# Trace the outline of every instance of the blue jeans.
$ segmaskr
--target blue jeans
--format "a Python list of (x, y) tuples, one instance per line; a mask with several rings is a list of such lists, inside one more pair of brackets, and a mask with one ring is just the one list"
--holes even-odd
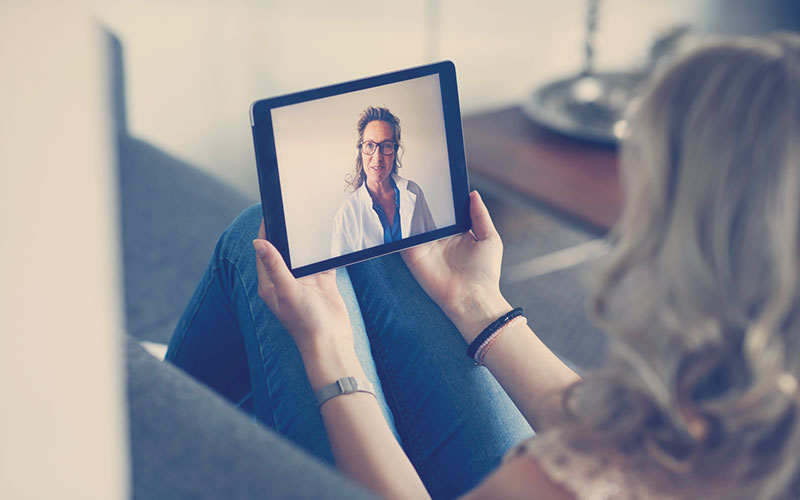
[[(377, 397), (389, 425), (434, 498), (454, 498), (472, 488), (499, 464), (505, 451), (534, 432), (490, 373), (465, 356), (466, 344), (453, 324), (419, 286), (397, 253), (337, 270), (337, 284), (349, 311), (357, 353), (367, 375), (376, 388)], [(259, 204), (244, 211), (221, 236), (207, 269), (181, 319), (169, 345), (167, 359), (210, 386), (238, 406), (253, 413), (256, 420), (326, 462), (333, 464), (331, 448), (298, 351), (289, 335), (258, 296), (253, 240), (257, 235), (262, 213)]]

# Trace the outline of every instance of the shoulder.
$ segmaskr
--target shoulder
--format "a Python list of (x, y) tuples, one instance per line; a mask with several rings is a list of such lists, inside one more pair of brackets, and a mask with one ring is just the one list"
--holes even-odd
[[(672, 500), (686, 498), (682, 492), (669, 493), (655, 490), (645, 481), (647, 476), (635, 461), (606, 449), (598, 449), (577, 443), (567, 444), (573, 441), (561, 430), (553, 430), (524, 441), (508, 452), (496, 474), (501, 475), (495, 482), (496, 488), (502, 488), (505, 482), (519, 488), (536, 488), (528, 490), (542, 493), (537, 498), (570, 499), (601, 499), (630, 500), (642, 498), (657, 498)], [(491, 498), (487, 495), (477, 498)]]
[(517, 454), (504, 461), (502, 465), (497, 469), (473, 490), (462, 498), (466, 500), (477, 500), (501, 498), (508, 499), (523, 499), (538, 498), (552, 500), (575, 500), (576, 498), (571, 492), (555, 481), (547, 474), (536, 458), (528, 454)]
[(420, 186), (415, 182), (395, 174), (394, 179), (399, 189), (403, 189), (411, 192), (417, 195), (422, 194), (422, 190)]
[(407, 186), (407, 190), (419, 196), (423, 194), (422, 188), (416, 183), (413, 181), (409, 180)]
[(363, 190), (363, 186), (357, 189), (353, 192), (349, 194), (347, 198), (342, 202), (337, 212), (337, 216), (343, 216), (343, 215), (355, 212), (361, 203), (361, 191)]

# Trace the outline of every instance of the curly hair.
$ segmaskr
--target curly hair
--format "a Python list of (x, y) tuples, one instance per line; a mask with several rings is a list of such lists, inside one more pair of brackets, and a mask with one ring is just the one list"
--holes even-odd
[(742, 38), (708, 42), (680, 58), (651, 81), (630, 111), (630, 134), (623, 144), (621, 169), (627, 203), (612, 236), (614, 245), (590, 301), (595, 321), (611, 334), (607, 366), (600, 375), (577, 383), (566, 392), (563, 403), (572, 420), (565, 431), (575, 447), (617, 451), (656, 489), (690, 498), (767, 499), (800, 497), (800, 407), (797, 400), (800, 368), (800, 37), (783, 33), (767, 38)]
[(403, 146), (401, 140), (401, 128), (399, 118), (388, 109), (384, 107), (368, 107), (361, 113), (356, 126), (358, 137), (356, 144), (357, 151), (355, 161), (354, 170), (345, 176), (345, 189), (354, 192), (364, 183), (366, 176), (364, 170), (362, 157), (359, 146), (363, 140), (364, 131), (367, 125), (373, 121), (382, 121), (387, 123), (393, 128), (393, 139), (397, 146), (397, 150), (391, 172), (394, 175), (401, 166), (401, 154), (403, 150)]

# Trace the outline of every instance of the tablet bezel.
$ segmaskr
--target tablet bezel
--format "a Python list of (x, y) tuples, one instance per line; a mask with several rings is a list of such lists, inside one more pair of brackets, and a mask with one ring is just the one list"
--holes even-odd
[[(250, 112), (260, 192), (267, 239), (276, 247), (294, 276), (300, 277), (355, 263), (467, 231), (471, 226), (469, 211), (469, 185), (455, 70), (454, 65), (450, 60), (436, 63), (257, 101), (251, 105)], [(455, 217), (455, 224), (406, 238), (294, 268), (291, 263), (272, 121), (272, 109), (418, 78), (438, 74), (440, 87)]]

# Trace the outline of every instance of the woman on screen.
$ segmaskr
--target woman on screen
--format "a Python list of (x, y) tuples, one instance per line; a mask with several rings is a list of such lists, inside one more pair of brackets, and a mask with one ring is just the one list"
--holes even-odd
[(435, 224), (420, 186), (414, 182), (398, 175), (397, 170), (401, 166), (398, 154), (401, 143), (401, 132), (399, 120), (388, 108), (370, 107), (363, 111), (357, 123), (357, 129), (359, 137), (354, 172), (345, 178), (352, 193), (341, 205), (335, 216), (330, 254), (333, 257), (372, 247), (436, 229)]

